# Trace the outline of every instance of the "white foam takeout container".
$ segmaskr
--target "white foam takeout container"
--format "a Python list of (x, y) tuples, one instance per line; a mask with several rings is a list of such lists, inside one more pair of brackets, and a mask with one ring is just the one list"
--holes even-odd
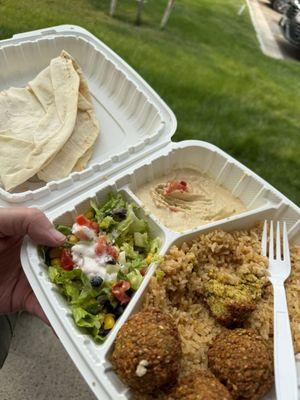
[[(266, 182), (220, 149), (208, 143), (199, 141), (188, 141), (173, 143), (169, 140), (176, 129), (176, 118), (168, 107), (150, 87), (129, 66), (98, 39), (82, 28), (67, 25), (16, 35), (11, 39), (0, 42), (0, 89), (24, 84), (48, 64), (51, 58), (59, 54), (62, 49), (69, 51), (79, 62), (88, 80), (102, 129), (93, 158), (85, 171), (73, 174), (61, 181), (49, 183), (39, 188), (29, 184), (25, 191), (20, 187), (16, 193), (8, 193), (0, 188), (0, 206), (37, 206), (45, 211), (49, 218), (56, 223), (72, 224), (75, 215), (86, 210), (91, 199), (102, 202), (108, 193), (121, 191), (129, 200), (141, 206), (140, 213), (148, 222), (153, 236), (160, 236), (162, 241), (161, 254), (165, 254), (172, 244), (190, 240), (197, 234), (217, 227), (228, 230), (245, 228), (265, 219), (283, 220), (287, 222), (290, 242), (300, 244), (300, 209)], [(121, 325), (139, 308), (149, 281), (155, 269), (155, 265), (151, 265), (142, 284), (108, 336), (104, 344), (95, 344), (90, 337), (81, 333), (74, 324), (66, 302), (48, 278), (46, 268), (39, 256), (37, 246), (29, 240), (25, 240), (21, 254), (23, 268), (36, 295), (57, 335), (94, 394), (99, 399), (127, 400), (131, 398), (130, 390), (122, 384), (112, 369), (109, 359), (115, 337)], [(208, 174), (242, 200), (247, 208), (246, 212), (181, 233), (173, 232), (161, 224), (156, 217), (145, 212), (140, 201), (134, 194), (137, 188), (144, 183), (165, 175), (173, 169), (191, 167)], [(275, 400), (274, 391), (264, 399)], [(300, 383), (300, 370), (298, 376)]]

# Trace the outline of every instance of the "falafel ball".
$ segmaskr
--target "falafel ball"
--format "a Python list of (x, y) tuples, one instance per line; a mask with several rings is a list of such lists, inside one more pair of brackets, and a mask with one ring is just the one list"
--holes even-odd
[(182, 354), (181, 343), (178, 330), (171, 316), (162, 312), (158, 309), (150, 308), (136, 314), (129, 318), (121, 328), (116, 338), (111, 360), (114, 367), (117, 373), (124, 383), (134, 390), (138, 392), (150, 393), (166, 386), (174, 384), (177, 380), (180, 368)]
[(219, 382), (214, 376), (206, 371), (198, 371), (197, 373), (191, 374), (183, 378), (179, 383), (166, 398), (166, 400), (228, 400), (232, 400), (232, 397), (226, 387)]
[(208, 364), (210, 369), (216, 376), (228, 389), (234, 399), (245, 400), (255, 400), (259, 399), (268, 392), (272, 385), (273, 381), (273, 359), (272, 354), (265, 340), (253, 329), (237, 329), (225, 331), (218, 335), (208, 351)]
[(262, 281), (253, 274), (250, 274), (240, 277), (227, 274), (215, 268), (208, 272), (201, 290), (204, 300), (210, 309), (213, 316), (222, 324), (228, 327), (240, 327), (243, 322), (257, 306), (257, 301), (262, 297)]

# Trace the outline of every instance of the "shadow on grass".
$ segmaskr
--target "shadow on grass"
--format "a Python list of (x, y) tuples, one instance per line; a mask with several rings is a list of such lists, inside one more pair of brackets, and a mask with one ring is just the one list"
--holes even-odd
[[(115, 20), (128, 25), (133, 25), (137, 27), (144, 28), (149, 28), (158, 29), (165, 5), (165, 1), (162, 0), (158, 1), (156, 0), (152, 2), (145, 2), (142, 13), (142, 20), (140, 25), (136, 24), (137, 3), (136, 0), (122, 0), (117, 3), (115, 14), (113, 18)], [(103, 12), (109, 15), (110, 6), (111, 0), (88, 0), (91, 6), (95, 9)]]
[(109, 0), (88, 0), (88, 1), (93, 8), (99, 10), (103, 11), (108, 13), (109, 11), (111, 1)]

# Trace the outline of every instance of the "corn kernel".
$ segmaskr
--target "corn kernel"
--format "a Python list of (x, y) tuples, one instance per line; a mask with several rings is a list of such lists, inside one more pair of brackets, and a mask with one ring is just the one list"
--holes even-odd
[(90, 210), (88, 211), (84, 214), (86, 218), (91, 219), (93, 219), (95, 214), (93, 210)]
[(153, 256), (150, 252), (146, 258), (146, 261), (148, 265), (149, 265), (152, 261)]
[(70, 235), (68, 238), (68, 242), (74, 244), (78, 242), (78, 238), (74, 235)]
[(113, 328), (115, 324), (115, 319), (113, 314), (107, 314), (104, 319), (104, 328), (105, 330), (109, 330)]
[(61, 266), (61, 263), (60, 258), (55, 258), (51, 259), (51, 266)]
[(52, 248), (49, 253), (49, 255), (50, 259), (59, 258), (61, 253), (61, 249), (57, 247), (56, 248)]

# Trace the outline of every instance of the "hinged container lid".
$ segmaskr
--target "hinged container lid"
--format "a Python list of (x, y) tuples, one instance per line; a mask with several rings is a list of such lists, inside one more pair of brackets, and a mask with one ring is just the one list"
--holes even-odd
[(100, 124), (100, 134), (94, 148), (94, 153), (86, 169), (80, 172), (74, 172), (64, 179), (47, 183), (31, 179), (9, 193), (0, 187), (0, 206), (36, 206), (45, 211), (87, 189), (104, 181), (110, 177), (169, 143), (177, 125), (176, 119), (172, 111), (147, 83), (125, 62), (116, 54), (96, 37), (83, 28), (72, 25), (64, 25), (15, 35), (10, 39), (0, 41), (0, 91), (7, 89), (12, 86), (23, 87), (42, 70), (49, 65), (51, 59), (58, 56), (63, 49), (69, 52), (78, 62), (82, 69), (87, 80), (95, 108), (97, 118)]

